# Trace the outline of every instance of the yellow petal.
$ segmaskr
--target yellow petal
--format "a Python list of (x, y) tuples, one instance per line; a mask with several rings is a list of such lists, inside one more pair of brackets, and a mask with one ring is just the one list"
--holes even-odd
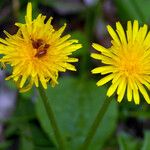
[(133, 24), (133, 41), (135, 41), (136, 35), (137, 37), (139, 27), (138, 22), (136, 19)]
[(19, 89), (19, 92), (22, 93), (29, 91), (32, 87), (33, 85), (33, 81), (31, 79), (28, 85), (24, 87)]
[(92, 70), (93, 75), (94, 74), (98, 73), (105, 74), (113, 72), (115, 72), (115, 68), (112, 66), (104, 66), (102, 67), (98, 67)]
[(109, 96), (109, 97), (113, 95), (119, 85), (121, 81), (121, 78), (119, 78), (116, 82), (112, 83), (112, 84), (109, 88), (107, 92), (107, 96)]
[(102, 46), (98, 44), (94, 43), (92, 45), (93, 49), (94, 48), (98, 51), (103, 52), (107, 52), (108, 50)]
[(116, 25), (117, 32), (121, 41), (123, 45), (127, 44), (125, 33), (123, 28), (121, 24), (119, 23), (121, 22), (117, 22)]
[(22, 88), (28, 77), (27, 75), (24, 75), (21, 80), (20, 84), (20, 88)]
[(124, 96), (126, 90), (126, 86), (125, 83), (123, 87), (122, 85), (122, 89), (118, 96), (118, 100), (117, 98), (118, 102), (121, 102)]
[(148, 94), (146, 90), (143, 86), (144, 85), (140, 84), (140, 82), (137, 82), (138, 87), (144, 98), (146, 100), (149, 105), (150, 103), (150, 99)]
[(120, 41), (116, 33), (110, 25), (108, 25), (107, 28), (108, 31), (111, 36), (115, 42), (119, 45), (120, 45)]
[(125, 77), (121, 77), (121, 81), (118, 87), (117, 94), (120, 95), (120, 92), (121, 94), (124, 88), (125, 86), (126, 88), (127, 82)]
[(112, 74), (108, 75), (97, 82), (97, 86), (101, 86), (113, 79), (114, 75), (115, 74)]
[(133, 92), (133, 96), (135, 104), (139, 104), (140, 102), (139, 93), (137, 89), (134, 89)]
[(132, 92), (131, 81), (128, 79), (127, 94), (127, 100), (130, 101), (132, 100)]
[(27, 5), (27, 13), (26, 20), (27, 18), (27, 23), (31, 23), (32, 21), (32, 5), (30, 1)]
[(127, 24), (127, 38), (128, 42), (130, 42), (132, 38), (132, 26), (131, 21), (128, 21)]

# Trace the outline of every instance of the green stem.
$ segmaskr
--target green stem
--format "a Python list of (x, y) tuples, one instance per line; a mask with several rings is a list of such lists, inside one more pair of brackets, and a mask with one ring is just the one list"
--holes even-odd
[(57, 141), (59, 148), (59, 150), (65, 150), (64, 145), (63, 139), (62, 138), (57, 124), (56, 121), (53, 111), (50, 104), (49, 103), (49, 102), (44, 89), (41, 84), (38, 89), (40, 94), (41, 98), (43, 101), (44, 106), (49, 119), (54, 132), (55, 137)]
[(95, 134), (97, 130), (99, 125), (103, 118), (105, 113), (106, 113), (108, 107), (110, 103), (110, 99), (112, 99), (107, 97), (104, 102), (99, 111), (90, 129), (89, 130), (89, 131), (86, 138), (83, 143), (83, 146), (82, 144), (80, 150), (87, 150)]

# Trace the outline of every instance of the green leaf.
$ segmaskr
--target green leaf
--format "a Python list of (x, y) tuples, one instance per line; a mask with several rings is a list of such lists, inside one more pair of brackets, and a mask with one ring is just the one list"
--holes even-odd
[(149, 11), (150, 1), (148, 0), (143, 0), (145, 1), (141, 0), (135, 0), (132, 2), (136, 4), (136, 6), (135, 6), (137, 11), (141, 14), (141, 17), (143, 17), (144, 23), (150, 23), (150, 16)]
[(30, 150), (34, 150), (34, 146), (31, 136), (31, 135), (29, 128), (28, 130), (26, 126), (26, 130), (24, 127), (24, 131), (21, 136), (20, 141), (20, 150), (25, 150), (29, 149)]
[(41, 1), (39, 2), (44, 4), (44, 5), (52, 7), (58, 11), (56, 12), (59, 12), (61, 14), (72, 14), (77, 13), (85, 9), (85, 6), (81, 3), (77, 1), (68, 1), (52, 0), (49, 0), (45, 1)]
[[(19, 100), (17, 104), (16, 110), (15, 111), (13, 115), (8, 121), (9, 122), (13, 124), (16, 124), (18, 126), (22, 124), (20, 123), (29, 122), (27, 121), (32, 120), (36, 118), (35, 114), (34, 105), (31, 99), (27, 96), (22, 96), (22, 94), (20, 94), (18, 98)], [(28, 97), (30, 99), (25, 99)]]
[(141, 145), (141, 141), (129, 135), (124, 133), (120, 133), (118, 136), (119, 148), (121, 150), (140, 150)]
[(135, 20), (135, 19), (139, 20), (139, 22), (143, 23), (147, 22), (145, 23), (150, 23), (150, 18), (149, 11), (150, 1), (144, 0), (145, 1), (141, 0), (115, 0), (116, 6), (117, 4), (118, 12), (118, 13), (121, 19), (124, 20)]
[[(35, 147), (38, 147), (39, 149), (42, 148), (46, 148), (44, 149), (49, 148), (51, 148), (49, 147), (54, 148), (54, 146), (52, 142), (51, 140), (50, 142), (49, 136), (48, 138), (47, 133), (46, 135), (44, 131), (43, 133), (43, 130), (34, 124), (30, 124), (30, 128), (32, 133), (32, 137)], [(39, 137), (41, 138), (36, 138)]]
[(38, 124), (32, 123), (28, 124), (25, 125), (25, 126), (21, 128), (21, 132), (20, 141), (21, 141), (20, 146), (20, 150), (28, 150), (26, 149), (33, 150), (56, 150), (56, 149), (52, 143), (47, 136), (39, 126), (36, 125)]
[[(69, 78), (63, 77), (60, 81), (59, 85), (54, 88), (48, 87), (47, 93), (49, 100), (55, 113), (57, 122), (60, 129), (62, 133), (62, 135), (66, 142), (67, 147), (72, 150), (76, 149), (82, 144), (93, 121), (101, 105), (106, 98), (106, 89), (103, 87), (96, 88), (95, 81), (86, 80), (82, 81), (78, 79), (71, 77), (67, 77)], [(99, 149), (100, 150), (108, 138), (110, 138), (116, 127), (117, 115), (117, 108), (114, 98), (109, 107), (107, 112), (104, 117), (93, 140), (91, 145), (90, 150), (95, 150)], [(54, 135), (47, 116), (41, 99), (38, 99), (36, 103), (36, 108), (38, 117), (42, 127), (51, 138), (55, 141)]]
[(8, 140), (10, 141), (6, 141), (0, 142), (0, 150), (5, 150), (9, 148), (12, 144), (12, 141)]
[(80, 44), (82, 44), (82, 48), (81, 48), (74, 53), (72, 54), (75, 56), (84, 56), (86, 52), (87, 54), (88, 50), (87, 52), (89, 45), (88, 40), (84, 33), (83, 33), (79, 31), (75, 31), (71, 33), (69, 34), (71, 34), (71, 38), (74, 39), (78, 39)]
[(7, 80), (9, 81), (5, 82), (6, 86), (11, 89), (16, 90), (17, 86), (16, 85), (12, 80)]
[(146, 131), (144, 135), (144, 141), (143, 146), (141, 150), (149, 150), (150, 148), (150, 131)]

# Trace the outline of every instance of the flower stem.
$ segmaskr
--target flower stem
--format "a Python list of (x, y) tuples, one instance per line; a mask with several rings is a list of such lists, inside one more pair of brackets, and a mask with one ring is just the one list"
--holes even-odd
[(100, 109), (91, 127), (89, 130), (89, 131), (86, 138), (85, 139), (82, 145), (81, 146), (80, 150), (87, 150), (96, 132), (100, 123), (102, 120), (107, 110), (110, 103), (110, 99), (112, 99), (107, 97), (103, 103), (103, 104)]
[(54, 132), (55, 137), (58, 144), (59, 150), (65, 150), (64, 143), (62, 137), (60, 133), (60, 131), (56, 122), (56, 120), (52, 109), (50, 104), (49, 103), (48, 99), (46, 95), (45, 90), (42, 86), (41, 84), (38, 89), (42, 100), (47, 114), (49, 119)]

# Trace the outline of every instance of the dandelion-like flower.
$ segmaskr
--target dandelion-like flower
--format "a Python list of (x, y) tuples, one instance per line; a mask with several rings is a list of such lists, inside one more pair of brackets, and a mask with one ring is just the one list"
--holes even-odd
[(125, 34), (123, 27), (118, 21), (116, 24), (116, 33), (112, 28), (112, 27), (108, 25), (107, 27), (108, 31), (112, 38), (112, 42), (111, 40), (112, 45), (111, 47), (107, 49), (102, 46), (98, 44), (93, 43), (93, 45), (92, 45), (97, 51), (101, 52), (100, 54), (92, 53), (91, 56), (92, 57), (96, 59), (101, 60), (104, 65), (96, 68), (92, 70), (92, 73), (100, 73), (105, 76), (97, 82), (97, 85), (100, 86), (112, 80), (112, 83), (107, 92), (107, 96), (109, 96), (113, 95), (116, 90), (118, 97), (118, 102), (121, 102), (124, 97), (125, 93), (127, 94), (127, 100), (130, 101), (134, 100), (135, 104), (139, 104), (140, 102), (140, 98), (139, 93), (141, 93), (146, 101), (150, 104), (150, 99), (148, 94), (147, 92), (150, 88), (150, 32), (147, 33), (148, 28), (147, 25), (143, 25), (145, 26), (139, 28), (138, 21), (134, 21), (132, 26), (131, 20), (130, 22), (129, 20), (127, 24), (127, 30)]
[(6, 64), (10, 64), (13, 69), (12, 74), (6, 80), (13, 79), (17, 84), (23, 93), (28, 90), (34, 85), (38, 87), (40, 82), (45, 89), (47, 88), (47, 84), (50, 80), (51, 85), (53, 86), (57, 84), (58, 72), (65, 72), (67, 68), (69, 70), (76, 71), (75, 67), (69, 63), (73, 62), (77, 62), (79, 60), (76, 58), (72, 58), (68, 56), (73, 52), (82, 47), (81, 44), (77, 44), (79, 40), (70, 40), (70, 35), (66, 35), (62, 37), (61, 36), (66, 26), (66, 24), (58, 30), (56, 31), (51, 24), (52, 17), (45, 21), (46, 17), (41, 14), (40, 13), (36, 19), (32, 20), (32, 4), (28, 2), (27, 9), (27, 13), (25, 17), (25, 24), (17, 23), (16, 24), (19, 28), (16, 34), (12, 35), (4, 31), (6, 35), (6, 39), (0, 39), (1, 44), (0, 47), (0, 52), (2, 55), (1, 62)]

